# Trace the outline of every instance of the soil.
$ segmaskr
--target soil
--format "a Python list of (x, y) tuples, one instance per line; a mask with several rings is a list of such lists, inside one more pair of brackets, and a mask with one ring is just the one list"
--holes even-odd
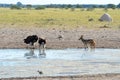
[[(0, 48), (28, 48), (28, 45), (24, 43), (24, 40), (27, 36), (32, 35), (38, 35), (38, 36), (46, 39), (47, 41), (46, 48), (52, 48), (56, 49), (67, 48), (84, 48), (84, 46), (82, 42), (83, 41), (78, 40), (82, 34), (83, 36), (84, 34), (84, 38), (87, 39), (94, 39), (96, 43), (96, 48), (120, 48), (120, 30), (114, 29), (114, 30), (109, 28), (105, 28), (89, 29), (80, 28), (70, 29), (66, 29), (50, 28), (36, 28), (38, 27), (32, 28), (16, 28), (10, 27), (12, 28), (5, 27), (4, 28), (0, 28), (0, 35), (1, 33), (0, 38), (1, 38), (0, 41)], [(37, 41), (34, 46), (36, 47), (34, 48), (38, 48), (38, 46)], [(62, 36), (60, 39), (59, 36)]]

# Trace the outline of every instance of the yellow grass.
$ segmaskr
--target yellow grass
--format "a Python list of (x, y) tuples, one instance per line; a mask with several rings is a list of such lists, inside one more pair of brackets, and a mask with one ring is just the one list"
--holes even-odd
[[(79, 9), (75, 9), (75, 11), (71, 11), (70, 9), (66, 10), (67, 9), (57, 9), (51, 8), (53, 9), (48, 8), (44, 10), (28, 10), (24, 9), (20, 10), (13, 10), (6, 8), (0, 8), (0, 26), (6, 25), (13, 26), (26, 27), (24, 26), (30, 27), (28, 26), (37, 27), (63, 27), (61, 28), (65, 27), (70, 28), (78, 27), (95, 28), (102, 26), (105, 26), (103, 25), (108, 24), (108, 22), (101, 22), (97, 20), (101, 17), (102, 14), (106, 13), (103, 9), (96, 9), (92, 11), (82, 11)], [(109, 27), (116, 28), (120, 28), (120, 10), (118, 9), (115, 10), (109, 9), (107, 13), (110, 14), (112, 16), (113, 20), (114, 21), (110, 23), (109, 22)], [(95, 19), (93, 20), (95, 21), (89, 21), (87, 20), (91, 18)]]

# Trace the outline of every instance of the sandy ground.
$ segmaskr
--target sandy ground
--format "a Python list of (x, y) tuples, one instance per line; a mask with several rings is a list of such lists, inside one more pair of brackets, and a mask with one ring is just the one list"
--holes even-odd
[(0, 80), (120, 80), (120, 74), (98, 74), (96, 75), (83, 75), (79, 76), (81, 75), (75, 76), (56, 76), (58, 77), (54, 76), (50, 77), (51, 76), (41, 77), (32, 77), (18, 78), (10, 78), (12, 79), (6, 78)]
[[(95, 40), (96, 42), (96, 47), (99, 48), (120, 48), (120, 30), (115, 30), (108, 28), (89, 29), (78, 28), (74, 29), (58, 29), (54, 28), (50, 29), (46, 28), (47, 29), (39, 28), (13, 28), (3, 27), (5, 28), (0, 28), (0, 48), (25, 48), (29, 45), (26, 45), (23, 41), (27, 36), (35, 34), (39, 36), (39, 37), (43, 37), (46, 38), (47, 42), (46, 48), (54, 48), (58, 49), (63, 48), (83, 48), (83, 44), (82, 42), (78, 40), (81, 35), (84, 35), (84, 38), (89, 39), (87, 38), (91, 38)], [(66, 76), (48, 77), (47, 76), (41, 77), (36, 77), (18, 78), (5, 78), (0, 80), (30, 80), (28, 79), (35, 80), (120, 80), (120, 74), (100, 74), (98, 75), (86, 75)], [(59, 35), (62, 35), (63, 38), (60, 41), (58, 38)], [(38, 44), (36, 42), (35, 47), (36, 48), (38, 48)]]
[[(82, 42), (78, 40), (81, 35), (84, 35), (84, 38), (88, 39), (89, 38), (94, 39), (96, 42), (96, 47), (99, 48), (120, 48), (120, 30), (113, 30), (109, 28), (105, 28), (91, 29), (85, 29), (81, 28), (71, 29), (70, 30), (66, 29), (58, 29), (54, 28), (50, 29), (46, 28), (48, 29), (38, 28), (10, 28), (4, 27), (6, 28), (0, 28), (0, 48), (25, 48), (29, 45), (26, 45), (23, 41), (27, 36), (35, 34), (39, 36), (40, 37), (46, 38), (47, 42), (47, 48), (80, 48), (84, 47)], [(60, 41), (58, 38), (59, 35), (62, 35), (63, 38)], [(35, 47), (38, 48), (38, 44), (36, 42)]]

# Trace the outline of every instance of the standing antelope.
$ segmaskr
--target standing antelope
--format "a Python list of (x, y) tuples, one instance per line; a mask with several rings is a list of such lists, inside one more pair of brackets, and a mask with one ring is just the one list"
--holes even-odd
[(95, 44), (96, 44), (94, 40), (92, 39), (84, 39), (82, 34), (81, 37), (78, 39), (81, 40), (83, 42), (85, 49), (90, 47), (90, 49), (95, 49)]

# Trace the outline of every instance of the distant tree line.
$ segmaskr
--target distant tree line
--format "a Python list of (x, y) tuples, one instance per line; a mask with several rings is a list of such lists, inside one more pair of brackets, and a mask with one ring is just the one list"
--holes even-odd
[(84, 5), (78, 4), (73, 4), (75, 5), (69, 4), (55, 4), (43, 5), (39, 5), (25, 4), (27, 5), (20, 3), (22, 2), (18, 2), (15, 4), (0, 4), (0, 7), (2, 7), (14, 9), (22, 9), (23, 8), (32, 9), (32, 8), (37, 10), (41, 9), (50, 8), (63, 8), (67, 9), (72, 8), (70, 9), (79, 8), (90, 8), (88, 9), (97, 8), (109, 8), (113, 9), (120, 8), (120, 3), (117, 5), (113, 4), (101, 5), (97, 5), (93, 4), (95, 5), (89, 4), (82, 4)]

